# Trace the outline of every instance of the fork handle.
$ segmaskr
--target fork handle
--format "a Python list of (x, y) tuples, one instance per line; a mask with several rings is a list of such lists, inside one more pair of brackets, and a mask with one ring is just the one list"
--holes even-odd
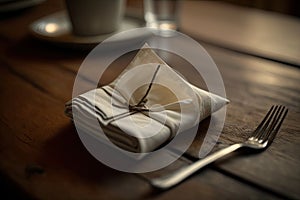
[(165, 176), (154, 179), (150, 181), (153, 186), (160, 189), (167, 189), (174, 186), (182, 181), (205, 166), (228, 154), (242, 147), (244, 145), (241, 143), (237, 143), (239, 144), (234, 144), (230, 146), (216, 152), (208, 156), (201, 160), (195, 162), (185, 167), (179, 169)]

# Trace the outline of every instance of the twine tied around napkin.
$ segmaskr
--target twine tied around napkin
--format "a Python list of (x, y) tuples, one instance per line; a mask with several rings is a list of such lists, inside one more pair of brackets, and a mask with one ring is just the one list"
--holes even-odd
[[(112, 106), (114, 106), (118, 108), (122, 108), (125, 109), (128, 107), (128, 112), (122, 113), (115, 116), (108, 117), (108, 118), (101, 115), (100, 116), (103, 120), (107, 120), (108, 121), (107, 123), (111, 122), (112, 120), (116, 120), (120, 118), (121, 117), (125, 117), (129, 115), (134, 114), (138, 112), (148, 112), (153, 111), (146, 107), (147, 100), (148, 102), (147, 97), (151, 89), (155, 78), (157, 74), (160, 67), (160, 65), (158, 65), (156, 70), (154, 73), (150, 83), (143, 97), (140, 99), (138, 103), (134, 105), (128, 104), (129, 105), (127, 107), (126, 102), (124, 106), (117, 105), (113, 103), (112, 102)], [(103, 88), (102, 88), (109, 96), (113, 97), (113, 95)], [(101, 112), (101, 111), (96, 105), (95, 107), (96, 109)], [(98, 118), (99, 123), (101, 123)]]
[[(177, 134), (194, 126), (213, 112), (219, 109), (229, 101), (224, 98), (205, 91), (189, 83), (170, 67), (146, 45), (145, 45), (121, 74), (110, 84), (87, 92), (74, 98), (66, 104), (66, 115), (72, 118), (72, 113), (77, 115), (77, 125), (86, 132), (93, 135), (100, 140), (105, 142), (103, 135), (105, 133), (112, 143), (123, 149), (133, 152), (149, 152), (154, 150), (167, 141), (171, 139)], [(91, 118), (97, 119), (98, 124), (93, 124), (89, 123)], [(99, 124), (100, 125), (104, 133), (99, 132)]]

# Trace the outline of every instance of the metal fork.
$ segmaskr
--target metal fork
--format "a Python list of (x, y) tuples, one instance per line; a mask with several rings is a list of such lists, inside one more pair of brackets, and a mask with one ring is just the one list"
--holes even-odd
[(172, 173), (162, 177), (157, 178), (150, 180), (150, 184), (157, 188), (162, 189), (167, 189), (176, 185), (181, 182), (185, 179), (205, 166), (230, 153), (240, 148), (245, 147), (253, 149), (266, 149), (266, 147), (270, 145), (277, 133), (283, 121), (287, 114), (288, 110), (285, 106), (278, 105), (274, 106), (274, 104), (270, 109), (267, 114), (252, 134), (245, 142), (241, 143), (237, 143), (230, 146), (214, 153), (201, 160), (194, 162), (194, 163), (175, 171)]

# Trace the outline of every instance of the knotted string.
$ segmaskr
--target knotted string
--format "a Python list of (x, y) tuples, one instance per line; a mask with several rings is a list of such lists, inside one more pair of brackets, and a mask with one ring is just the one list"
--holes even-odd
[(151, 80), (147, 90), (145, 94), (141, 99), (137, 105), (133, 107), (139, 108), (137, 107), (143, 107), (147, 101), (147, 99), (146, 99), (151, 89), (156, 76), (157, 76), (158, 70), (160, 69), (160, 65), (157, 65), (159, 66), (155, 69), (157, 70), (155, 71), (153, 76)]
[[(159, 65), (158, 65), (153, 75), (149, 85), (145, 94), (144, 95), (136, 105), (128, 105), (129, 112), (125, 112), (114, 116), (108, 117), (107, 116), (100, 108), (95, 105), (96, 112), (101, 118), (109, 123), (118, 119), (134, 114), (140, 112), (140, 113), (144, 112), (148, 112), (150, 111), (146, 106), (145, 104), (147, 103), (147, 96), (148, 96), (150, 92), (155, 79), (159, 70), (161, 66)], [(112, 96), (106, 89), (102, 88), (106, 94)], [(121, 108), (127, 108), (127, 106), (125, 107), (113, 104), (113, 106)], [(100, 120), (97, 117), (98, 121)]]

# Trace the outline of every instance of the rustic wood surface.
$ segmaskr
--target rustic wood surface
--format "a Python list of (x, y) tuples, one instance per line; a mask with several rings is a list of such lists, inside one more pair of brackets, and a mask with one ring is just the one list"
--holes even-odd
[(181, 30), (197, 38), (210, 43), (228, 48), (237, 51), (293, 65), (300, 66), (300, 42), (299, 38), (300, 32), (300, 23), (298, 18), (277, 13), (233, 5), (216, 1), (210, 2), (212, 1), (188, 1), (182, 4), (181, 13)]
[[(38, 6), (13, 16), (3, 17), (0, 22), (0, 173), (14, 185), (15, 190), (30, 198), (50, 199), (134, 199), (151, 198), (155, 199), (200, 198), (208, 199), (241, 198), (246, 196), (250, 199), (273, 199), (300, 198), (300, 193), (298, 189), (300, 185), (300, 159), (299, 155), (300, 109), (300, 70), (285, 64), (228, 50), (202, 43), (215, 61), (223, 77), (228, 97), (231, 101), (227, 108), (227, 114), (224, 128), (216, 148), (221, 148), (235, 142), (243, 141), (258, 124), (272, 104), (285, 104), (290, 110), (280, 132), (270, 147), (265, 152), (254, 154), (247, 152), (236, 153), (207, 167), (177, 187), (165, 192), (159, 192), (155, 190), (147, 183), (147, 179), (164, 174), (189, 163), (195, 159), (190, 155), (197, 154), (199, 145), (196, 140), (186, 155), (171, 165), (159, 171), (138, 175), (116, 171), (102, 164), (93, 158), (83, 146), (72, 124), (64, 115), (64, 103), (71, 98), (72, 89), (77, 70), (88, 52), (77, 51), (55, 47), (35, 40), (29, 36), (27, 26), (34, 20), (63, 8), (64, 4), (60, 1), (48, 1)], [(123, 69), (116, 63), (107, 73), (102, 84), (110, 81)], [(196, 75), (186, 74), (192, 83), (201, 84)], [(171, 60), (166, 60), (172, 65), (177, 65)], [(284, 48), (289, 49), (288, 43)], [(126, 62), (122, 61), (125, 67)]]

